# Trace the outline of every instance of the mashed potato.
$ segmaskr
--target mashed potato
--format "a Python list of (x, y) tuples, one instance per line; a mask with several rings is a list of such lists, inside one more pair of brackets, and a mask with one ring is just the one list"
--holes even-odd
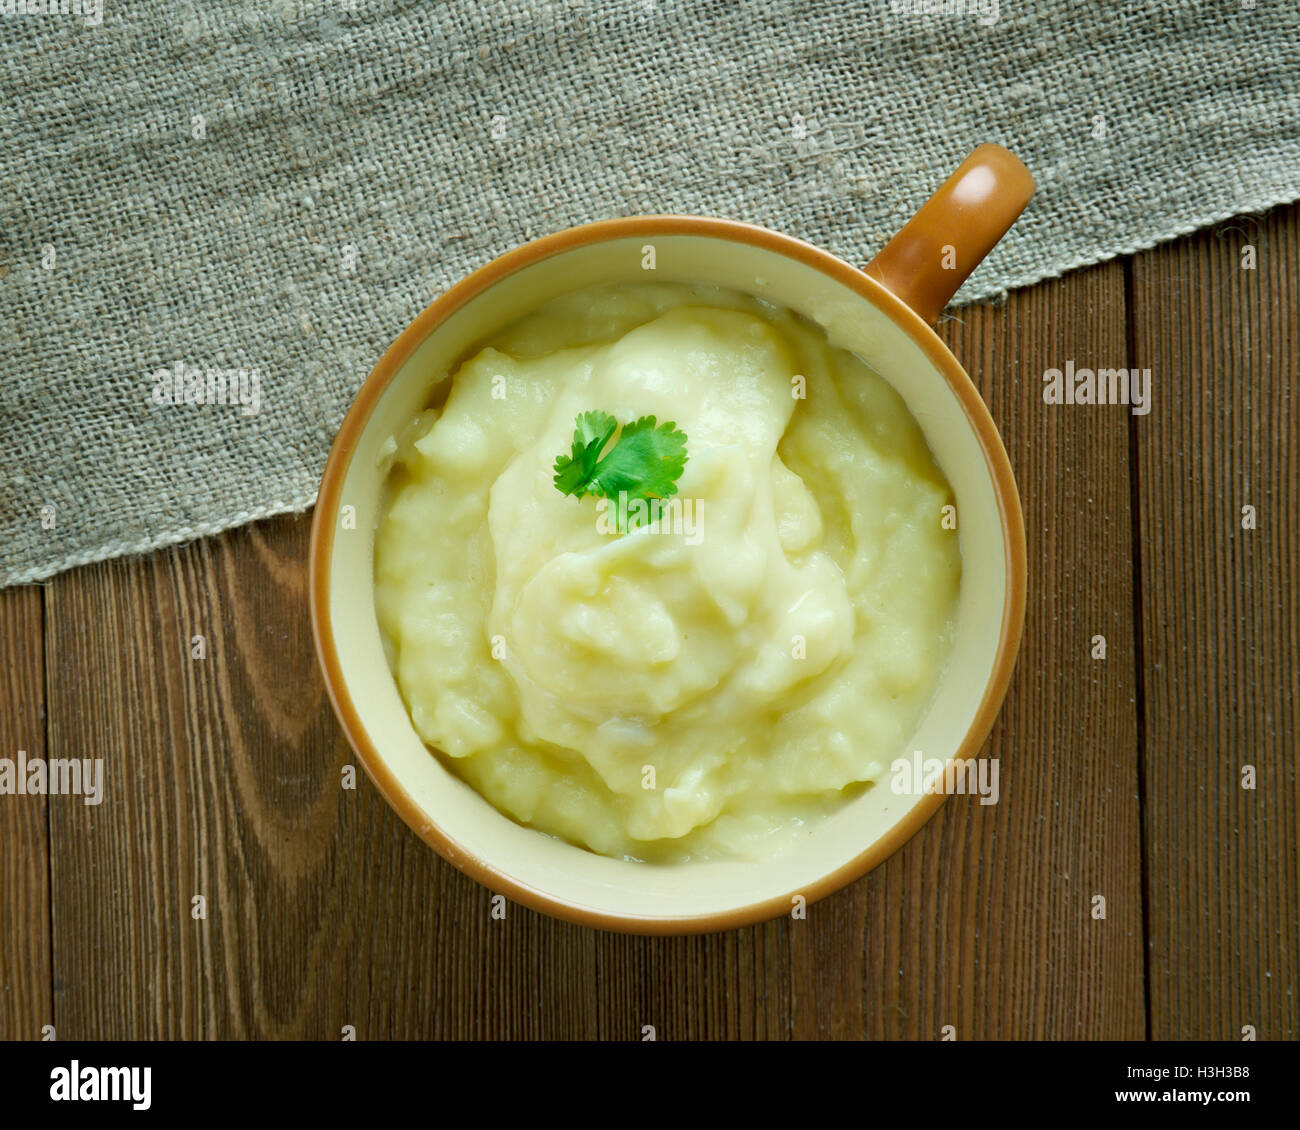
[[(801, 319), (738, 293), (649, 283), (568, 295), (517, 324), (459, 367), (442, 408), (421, 414), (397, 443), (389, 503), (376, 535), (376, 603), (395, 677), (417, 732), (448, 766), (504, 813), (529, 826), (611, 856), (658, 862), (765, 856), (881, 776), (906, 747), (939, 683), (950, 644), (961, 566), (948, 486), (902, 400), (883, 379)], [(671, 518), (622, 532), (596, 499), (564, 496), (553, 484), (553, 463), (570, 449), (576, 416), (594, 409), (625, 423), (650, 414), (686, 432), (688, 457)]]

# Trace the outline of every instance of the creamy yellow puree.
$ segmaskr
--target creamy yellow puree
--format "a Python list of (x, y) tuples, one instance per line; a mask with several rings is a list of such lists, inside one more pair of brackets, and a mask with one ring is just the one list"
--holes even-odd
[[(398, 440), (389, 505), (377, 531), (375, 603), (396, 679), (419, 736), (488, 801), (518, 821), (607, 855), (657, 862), (770, 856), (852, 793), (880, 779), (905, 748), (936, 689), (948, 653), (961, 569), (957, 535), (943, 515), (953, 496), (902, 400), (883, 379), (804, 320), (746, 296), (708, 288), (649, 284), (576, 293), (551, 302), (459, 366), (442, 408), (423, 413)], [(569, 450), (576, 416), (593, 409), (626, 422), (652, 414), (686, 432), (688, 457), (673, 518), (622, 535), (593, 498), (566, 497), (552, 485), (554, 459)]]

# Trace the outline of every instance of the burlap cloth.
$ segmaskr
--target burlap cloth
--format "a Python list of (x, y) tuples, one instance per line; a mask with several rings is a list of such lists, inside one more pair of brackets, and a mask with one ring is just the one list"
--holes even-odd
[[(1175, 3), (887, 0), (806, 4), (588, 0), (422, 3), (403, 0), (174, 4), (153, 0), (106, 0), (103, 13), (11, 12), (16, 0), (0, 0), (0, 585), (38, 579), (83, 562), (157, 547), (311, 504), (331, 439), (356, 389), (387, 345), (420, 309), (465, 272), (526, 239), (599, 216), (664, 211), (725, 215), (784, 230), (863, 263), (977, 142), (1001, 141), (1035, 172), (1041, 191), (1019, 224), (964, 288), (961, 301), (979, 299), (1300, 196), (1300, 6), (1292, 0)], [(247, 404), (155, 403), (159, 369), (244, 369)]]

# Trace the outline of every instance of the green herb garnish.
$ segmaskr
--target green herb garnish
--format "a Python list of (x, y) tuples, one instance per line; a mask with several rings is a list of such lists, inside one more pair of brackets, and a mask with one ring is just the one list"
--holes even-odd
[[(614, 416), (598, 411), (589, 411), (576, 417), (571, 453), (557, 457), (554, 467), (554, 484), (561, 493), (579, 498), (589, 494), (615, 500), (624, 492), (628, 499), (665, 498), (677, 493), (677, 481), (687, 461), (686, 447), (687, 437), (672, 421), (657, 426), (655, 416), (645, 416), (620, 428)], [(602, 453), (617, 430), (619, 436), (602, 458)]]

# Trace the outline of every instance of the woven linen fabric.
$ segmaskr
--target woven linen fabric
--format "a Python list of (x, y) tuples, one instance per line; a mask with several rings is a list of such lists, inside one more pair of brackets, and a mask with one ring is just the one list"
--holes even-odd
[[(0, 585), (40, 579), (77, 564), (166, 545), (312, 503), (331, 440), (357, 388), (389, 343), (420, 310), (463, 274), (525, 240), (591, 219), (645, 212), (711, 213), (788, 232), (863, 264), (978, 142), (1008, 145), (1035, 173), (1040, 192), (1015, 228), (966, 284), (958, 301), (972, 301), (1300, 196), (1300, 6), (1290, 0), (1147, 3), (1051, 0), (890, 0), (812, 3), (579, 0), (448, 3), (366, 0), (170, 3), (159, 0), (0, 0)], [(226, 403), (167, 403), (167, 372), (229, 370)]]

